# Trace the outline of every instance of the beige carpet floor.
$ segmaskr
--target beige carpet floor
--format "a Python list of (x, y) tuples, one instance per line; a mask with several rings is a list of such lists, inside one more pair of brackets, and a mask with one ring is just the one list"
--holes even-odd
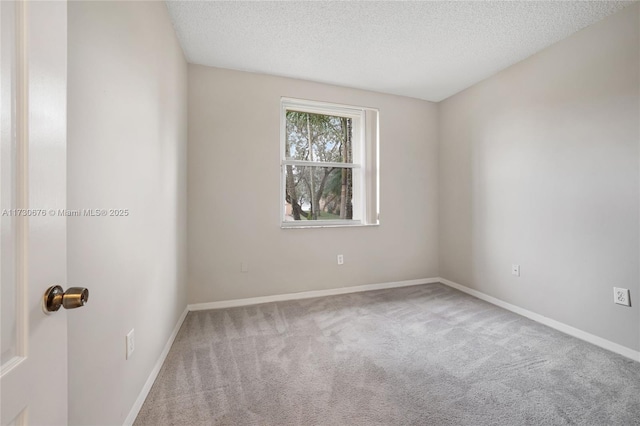
[(640, 364), (561, 333), (440, 284), (427, 285), (219, 310), (192, 312), (187, 317), (161, 371), (136, 421), (136, 425), (585, 425), (640, 425)]

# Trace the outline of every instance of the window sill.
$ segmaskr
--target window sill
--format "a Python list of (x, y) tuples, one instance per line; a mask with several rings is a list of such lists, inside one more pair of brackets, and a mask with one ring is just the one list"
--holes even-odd
[(307, 225), (287, 225), (281, 224), (280, 229), (304, 229), (327, 228), (355, 228), (372, 227), (376, 227), (380, 226), (379, 222), (378, 224), (329, 224)]

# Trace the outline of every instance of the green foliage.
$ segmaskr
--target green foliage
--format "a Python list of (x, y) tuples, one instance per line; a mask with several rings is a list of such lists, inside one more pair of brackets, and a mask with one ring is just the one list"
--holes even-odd
[(294, 111), (288, 111), (286, 117), (286, 129), (287, 135), (286, 142), (291, 159), (309, 161), (336, 162), (343, 162), (342, 148), (344, 141), (344, 131), (341, 117)]
[[(295, 111), (286, 111), (286, 129), (285, 152), (287, 159), (292, 160), (336, 163), (349, 161), (352, 155), (351, 150), (351, 119), (335, 116)], [(293, 206), (306, 206), (308, 213), (299, 207), (294, 214), (294, 219), (300, 220), (306, 215), (308, 220), (338, 218), (340, 205), (344, 205), (341, 201), (343, 181), (342, 168), (338, 167), (318, 166), (287, 166), (286, 193), (288, 202)]]

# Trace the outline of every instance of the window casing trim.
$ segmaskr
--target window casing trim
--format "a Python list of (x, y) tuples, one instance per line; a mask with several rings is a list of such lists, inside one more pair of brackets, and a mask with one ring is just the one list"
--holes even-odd
[[(377, 109), (324, 102), (281, 97), (280, 120), (280, 223), (281, 228), (343, 227), (379, 225), (379, 122)], [(360, 171), (353, 174), (354, 180), (353, 184), (354, 206), (358, 204), (358, 210), (354, 209), (354, 219), (348, 220), (329, 220), (285, 221), (286, 200), (285, 175), (287, 165), (349, 168)], [(353, 123), (353, 140), (352, 151), (352, 163), (319, 162), (315, 161), (294, 160), (285, 158), (286, 128), (286, 113), (291, 110), (318, 114), (351, 118)]]

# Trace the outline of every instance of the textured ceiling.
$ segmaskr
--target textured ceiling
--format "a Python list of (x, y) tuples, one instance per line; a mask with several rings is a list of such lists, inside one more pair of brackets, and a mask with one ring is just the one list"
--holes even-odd
[(440, 101), (517, 62), (630, 4), (622, 1), (435, 1), (431, 2), (311, 1), (276, 2), (266, 1), (167, 1), (168, 8), (187, 59), (190, 63), (297, 78), (419, 98), (432, 101)]

